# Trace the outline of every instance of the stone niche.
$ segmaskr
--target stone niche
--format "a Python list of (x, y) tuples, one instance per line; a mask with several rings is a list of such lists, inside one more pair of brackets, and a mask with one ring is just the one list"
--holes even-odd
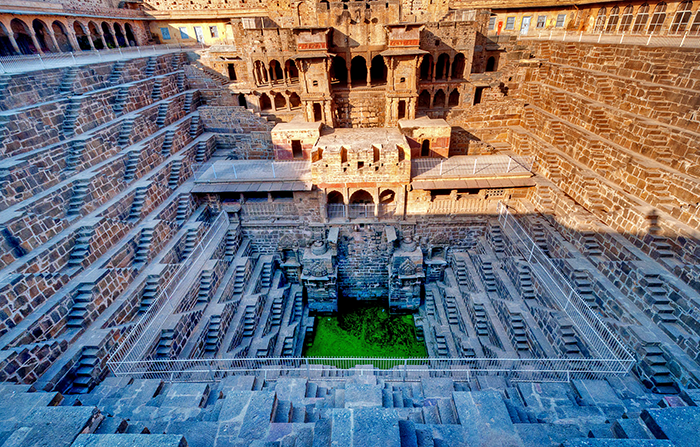
[(397, 121), (401, 132), (407, 139), (411, 147), (411, 158), (430, 157), (438, 157), (447, 158), (449, 154), (451, 131), (451, 126), (443, 119), (433, 119), (425, 117), (411, 120), (407, 119)]
[(409, 237), (404, 237), (400, 244), (400, 246), (392, 255), (389, 266), (389, 304), (391, 312), (413, 311), (417, 310), (421, 302), (421, 289), (425, 279), (425, 275), (423, 265), (423, 253), (418, 244)]
[(306, 290), (309, 311), (319, 313), (333, 313), (338, 311), (337, 261), (337, 250), (334, 244), (323, 241), (317, 240), (304, 250), (301, 259), (302, 268), (301, 281)]

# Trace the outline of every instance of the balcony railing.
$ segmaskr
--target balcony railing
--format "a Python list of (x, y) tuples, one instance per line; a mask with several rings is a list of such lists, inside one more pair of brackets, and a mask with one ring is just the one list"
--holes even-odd
[(348, 205), (349, 218), (353, 219), (358, 218), (374, 218), (375, 204), (366, 204), (352, 203)]

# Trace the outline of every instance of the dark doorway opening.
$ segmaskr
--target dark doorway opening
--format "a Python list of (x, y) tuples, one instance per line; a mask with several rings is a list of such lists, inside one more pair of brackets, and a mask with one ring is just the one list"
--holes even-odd
[(234, 64), (233, 63), (229, 63), (228, 66), (228, 75), (230, 80), (232, 81), (236, 81), (237, 79), (237, 77)]
[(316, 102), (313, 106), (314, 120), (314, 122), (317, 122), (322, 121), (322, 112), (321, 105), (317, 103)]
[(422, 144), (421, 145), (421, 157), (429, 157), (430, 155), (430, 140), (423, 140)]
[(405, 118), (406, 114), (406, 103), (404, 100), (400, 100), (398, 106), (398, 119), (402, 119)]
[(303, 154), (301, 142), (300, 140), (292, 140), (292, 150), (293, 158), (298, 159), (299, 159), (303, 158)]
[(480, 104), (482, 100), (482, 98), (484, 87), (476, 87), (475, 90), (474, 96), (474, 100), (473, 104), (476, 105), (476, 104)]

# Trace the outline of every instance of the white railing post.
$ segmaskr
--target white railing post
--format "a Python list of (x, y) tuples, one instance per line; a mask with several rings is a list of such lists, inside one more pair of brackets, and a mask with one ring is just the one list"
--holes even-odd
[(651, 33), (650, 34), (647, 41), (646, 45), (647, 47), (650, 43), (653, 33), (653, 32)]
[(688, 33), (687, 29), (686, 32), (684, 34), (680, 44), (679, 47), (682, 47), (685, 41), (688, 34)]
[(42, 57), (41, 54), (38, 54), (38, 57), (41, 64), (42, 68), (46, 68), (46, 66), (45, 65)]

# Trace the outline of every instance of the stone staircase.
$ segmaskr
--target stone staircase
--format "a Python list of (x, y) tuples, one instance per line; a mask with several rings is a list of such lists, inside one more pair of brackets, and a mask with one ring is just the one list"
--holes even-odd
[(496, 278), (493, 270), (493, 266), (491, 261), (486, 261), (482, 260), (480, 264), (480, 270), (482, 274), (483, 283), (487, 292), (497, 292), (497, 287)]
[(167, 130), (165, 134), (161, 151), (161, 155), (166, 156), (170, 156), (172, 148), (175, 135), (175, 130)]
[(157, 58), (154, 56), (152, 56), (148, 58), (146, 67), (144, 73), (145, 77), (151, 77), (155, 74), (157, 66)]
[(91, 226), (83, 226), (78, 229), (75, 240), (70, 255), (66, 264), (66, 268), (70, 270), (71, 269), (82, 267), (84, 261), (90, 250), (90, 242), (94, 233), (94, 228)]
[(208, 147), (207, 149), (208, 144), (207, 141), (200, 141), (197, 145), (197, 149), (195, 157), (195, 162), (200, 163), (206, 160), (207, 158), (207, 153)]
[(153, 88), (152, 89), (151, 98), (154, 102), (163, 99), (162, 96), (162, 85), (163, 79), (161, 78), (157, 78), (154, 82)]
[(641, 288), (644, 293), (643, 297), (646, 305), (645, 313), (653, 319), (657, 323), (673, 323), (677, 321), (677, 317), (674, 314), (674, 309), (669, 298), (669, 292), (661, 279), (659, 274), (645, 274), (640, 282)]
[(88, 312), (88, 308), (92, 302), (94, 284), (84, 283), (77, 287), (76, 293), (73, 298), (73, 302), (70, 310), (67, 316), (66, 326), (68, 330), (82, 329)]
[(170, 173), (168, 180), (168, 188), (174, 189), (178, 187), (180, 183), (180, 175), (182, 167), (182, 159), (177, 159), (172, 162)]
[(146, 227), (141, 231), (135, 251), (133, 261), (133, 265), (136, 269), (140, 268), (149, 262), (151, 243), (153, 239), (155, 228), (151, 227)]
[(144, 286), (141, 296), (138, 313), (141, 314), (145, 313), (150, 307), (157, 296), (159, 292), (159, 287), (160, 277), (153, 275), (149, 275)]
[(544, 227), (541, 223), (534, 223), (530, 229), (530, 234), (532, 238), (535, 243), (545, 254), (549, 255), (549, 246), (547, 240), (547, 236)]
[(653, 391), (662, 394), (674, 394), (678, 393), (678, 386), (668, 366), (668, 362), (662, 349), (658, 345), (648, 344), (641, 348), (641, 353), (642, 358), (638, 366), (639, 369), (648, 382), (647, 386), (653, 389)]
[(574, 327), (570, 324), (560, 324), (558, 334), (558, 340), (561, 344), (562, 350), (567, 356), (572, 356), (580, 354), (581, 352), (577, 336)]
[(177, 202), (176, 222), (178, 226), (182, 226), (188, 218), (189, 210), (189, 205), (190, 201), (189, 194), (185, 193), (179, 195)]
[(70, 174), (77, 170), (81, 163), (82, 156), (85, 149), (86, 140), (74, 139), (69, 142), (69, 147), (66, 153), (65, 166), (65, 173)]
[(80, 112), (82, 105), (82, 96), (75, 96), (70, 98), (64, 114), (62, 129), (62, 132), (65, 138), (70, 138), (74, 136), (76, 132), (77, 119), (80, 114)]
[(271, 308), (270, 313), (270, 324), (272, 328), (277, 327), (281, 325), (284, 311), (284, 297), (280, 296), (273, 299)]
[(59, 94), (65, 95), (72, 94), (74, 91), (73, 85), (76, 79), (79, 72), (79, 67), (71, 67), (67, 69), (59, 87)]
[(505, 252), (505, 245), (503, 241), (503, 236), (502, 231), (500, 225), (496, 225), (492, 224), (489, 232), (492, 244), (492, 248), (495, 253), (499, 254)]
[(130, 209), (129, 214), (127, 219), (130, 221), (136, 221), (140, 220), (143, 207), (146, 198), (149, 190), (149, 186), (140, 186), (135, 189), (132, 203)]
[(523, 299), (527, 300), (531, 300), (536, 298), (535, 291), (532, 279), (532, 273), (529, 265), (520, 261), (517, 265), (518, 273), (518, 281), (520, 289), (520, 294)]
[(202, 132), (200, 124), (200, 118), (198, 114), (196, 114), (192, 116), (191, 121), (189, 132), (190, 133), (190, 137), (194, 139), (198, 137), (201, 133)]
[(559, 158), (554, 154), (549, 153), (545, 154), (544, 158), (547, 168), (549, 172), (549, 180), (558, 185), (562, 180), (562, 176), (561, 171), (559, 167)]
[(446, 294), (444, 301), (444, 305), (447, 316), (448, 322), (451, 325), (455, 325), (455, 326), (459, 325), (460, 321), (459, 315), (459, 311), (457, 307), (457, 303), (455, 297), (448, 294)]
[(120, 148), (124, 148), (130, 145), (131, 139), (131, 134), (135, 118), (131, 117), (123, 120), (122, 124), (118, 138), (117, 144)]
[(207, 331), (205, 347), (205, 353), (209, 355), (214, 355), (218, 349), (218, 345), (220, 338), (221, 319), (221, 315), (212, 315), (210, 319)]
[(294, 351), (295, 342), (294, 337), (288, 336), (284, 338), (281, 356), (284, 357), (294, 357), (295, 355)]
[(112, 107), (114, 112), (117, 116), (121, 114), (124, 110), (127, 101), (129, 97), (129, 87), (121, 87), (118, 91), (115, 97), (114, 102)]
[(125, 61), (117, 61), (113, 66), (111, 75), (108, 80), (109, 85), (112, 86), (118, 85), (121, 81), (122, 76), (125, 65)]
[(263, 261), (263, 266), (261, 271), (260, 280), (260, 288), (265, 289), (269, 288), (271, 284), (272, 275), (273, 259), (267, 259)]
[(235, 269), (234, 278), (233, 295), (238, 296), (242, 295), (245, 289), (247, 279), (246, 270), (246, 266), (243, 264), (238, 264)]
[(435, 332), (435, 344), (434, 348), (436, 353), (438, 357), (449, 357), (450, 355), (449, 348), (447, 342), (446, 336), (443, 334), (436, 331)]
[(160, 337), (155, 351), (154, 358), (160, 360), (169, 359), (171, 356), (172, 344), (173, 346), (174, 331), (171, 329), (162, 329)]
[(184, 101), (183, 105), (183, 109), (184, 109), (186, 113), (190, 113), (192, 104), (193, 102), (193, 92), (189, 91), (187, 92), (186, 92)]
[(573, 284), (578, 294), (586, 303), (589, 307), (594, 308), (598, 307), (597, 304), (596, 299), (588, 273), (584, 270), (576, 269), (572, 273)]
[(257, 324), (257, 313), (255, 305), (246, 306), (244, 315), (243, 324), (243, 337), (252, 337), (255, 332)]
[(124, 179), (125, 183), (134, 180), (140, 160), (141, 156), (141, 150), (133, 150), (128, 152), (125, 162)]
[(454, 258), (455, 271), (455, 275), (459, 285), (462, 286), (467, 286), (469, 283), (467, 278), (468, 276), (466, 264), (465, 260)]
[(303, 291), (299, 290), (294, 294), (294, 298), (293, 305), (294, 306), (291, 319), (292, 322), (297, 322), (301, 320), (303, 315)]
[(197, 304), (200, 305), (205, 304), (209, 302), (212, 289), (212, 279), (213, 272), (210, 270), (203, 270), (200, 279), (199, 289), (197, 297)]
[(78, 179), (73, 183), (72, 195), (69, 200), (66, 215), (67, 218), (71, 219), (79, 216), (90, 187), (90, 179)]
[(96, 379), (94, 376), (95, 369), (99, 362), (97, 355), (98, 351), (98, 347), (89, 346), (85, 346), (82, 351), (79, 359), (77, 363), (77, 368), (75, 371), (75, 377), (73, 380), (70, 390), (70, 394), (84, 394), (88, 393), (94, 384)]
[(483, 304), (484, 303), (473, 303), (474, 315), (474, 325), (476, 333), (479, 337), (490, 337), (488, 319), (487, 312)]
[(600, 247), (599, 243), (595, 235), (595, 233), (587, 231), (582, 231), (583, 245), (583, 253), (588, 256), (598, 256), (602, 255), (602, 251)]
[(160, 128), (164, 127), (166, 121), (168, 116), (169, 107), (169, 103), (161, 103), (158, 108), (158, 110), (156, 120), (156, 125)]
[(183, 259), (187, 258), (191, 254), (194, 249), (196, 245), (197, 239), (197, 229), (193, 228), (188, 228), (185, 238), (185, 242), (181, 257)]

